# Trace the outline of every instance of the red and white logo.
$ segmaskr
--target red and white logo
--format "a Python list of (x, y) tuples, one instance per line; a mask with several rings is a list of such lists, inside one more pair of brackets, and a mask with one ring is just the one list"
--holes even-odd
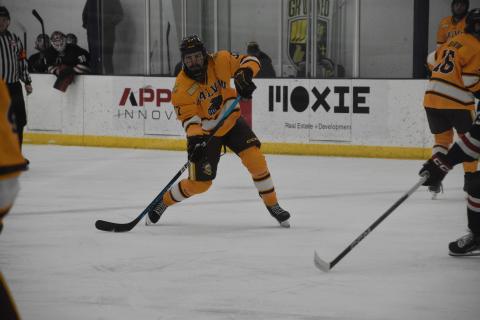
[(169, 89), (160, 88), (154, 89), (150, 87), (146, 87), (138, 89), (138, 93), (133, 91), (132, 88), (125, 88), (121, 97), (119, 104), (119, 106), (123, 107), (127, 105), (138, 107), (142, 107), (149, 103), (154, 103), (158, 108), (164, 103), (171, 103), (171, 90)]

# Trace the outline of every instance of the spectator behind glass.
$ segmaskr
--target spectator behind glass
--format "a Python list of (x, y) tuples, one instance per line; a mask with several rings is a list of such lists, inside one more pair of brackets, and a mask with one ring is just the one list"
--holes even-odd
[(260, 70), (256, 76), (256, 78), (275, 78), (276, 74), (272, 64), (272, 60), (267, 54), (260, 50), (258, 43), (254, 41), (252, 41), (247, 44), (247, 54), (254, 56), (260, 61), (261, 66)]
[(123, 10), (119, 0), (110, 0), (106, 1), (94, 0), (87, 0), (85, 4), (82, 16), (83, 26), (87, 31), (88, 45), (91, 58), (91, 62), (90, 66), (93, 74), (114, 74), (113, 63), (113, 52), (115, 40), (115, 27), (123, 18)]
[(50, 46), (50, 39), (48, 35), (44, 34), (39, 34), (36, 39), (35, 44), (35, 49), (39, 51), (29, 57), (28, 62), (28, 68), (29, 72), (34, 73), (47, 73), (47, 68), (48, 68), (45, 55), (46, 51)]
[[(79, 46), (78, 45), (78, 39), (76, 35), (72, 33), (69, 33), (65, 35), (65, 40), (67, 45), (69, 45), (76, 46), (80, 48), (86, 52), (89, 52), (83, 48)], [(89, 54), (88, 54), (89, 56), (91, 55)]]
[(78, 41), (78, 40), (75, 34), (71, 33), (67, 33), (69, 34), (66, 34), (66, 43), (68, 44), (72, 44), (77, 45)]

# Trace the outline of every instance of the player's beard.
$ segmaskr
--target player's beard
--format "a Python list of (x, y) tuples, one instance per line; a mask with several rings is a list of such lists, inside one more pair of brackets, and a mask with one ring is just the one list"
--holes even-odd
[(463, 12), (465, 13), (453, 14), (454, 19), (457, 21), (459, 21), (465, 17), (468, 12)]
[(203, 83), (205, 82), (205, 69), (203, 65), (195, 65), (187, 69), (186, 67), (185, 67), (187, 75), (198, 82)]

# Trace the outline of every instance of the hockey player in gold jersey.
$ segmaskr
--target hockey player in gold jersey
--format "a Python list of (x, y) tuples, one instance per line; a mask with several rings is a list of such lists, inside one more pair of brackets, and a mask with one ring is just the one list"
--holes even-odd
[[(26, 162), (20, 151), (20, 147), (18, 143), (18, 139), (15, 133), (14, 120), (8, 118), (8, 112), (10, 105), (10, 96), (4, 80), (0, 80), (0, 171), (0, 233), (3, 227), (3, 218), (9, 211), (12, 206), (19, 189), (18, 182), (18, 177), (21, 171), (27, 168)], [(8, 320), (19, 319), (18, 313), (3, 276), (0, 271), (0, 314), (2, 319)]]
[[(424, 104), (430, 129), (435, 136), (435, 145), (431, 154), (439, 152), (446, 154), (453, 139), (453, 127), (460, 137), (470, 129), (475, 115), (475, 95), (479, 96), (480, 88), (480, 42), (474, 31), (474, 14), (468, 13), (466, 20), (465, 33), (457, 35), (436, 50), (435, 54), (429, 56), (429, 63), (432, 67), (432, 75), (427, 87), (424, 99)], [(470, 174), (477, 171), (477, 161), (463, 163), (466, 178), (464, 188), (466, 190)], [(440, 186), (431, 186), (430, 191), (440, 193)]]
[(8, 119), (10, 101), (10, 97), (5, 83), (0, 79), (0, 156), (0, 232), (3, 226), (3, 218), (8, 212), (13, 204), (15, 198), (19, 188), (18, 185), (18, 177), (21, 171), (26, 169), (27, 166), (26, 161), (21, 154), (17, 136), (16, 136), (14, 124), (14, 119)]
[[(428, 179), (423, 183), (429, 186), (439, 185), (446, 175), (456, 164), (461, 163), (467, 160), (480, 159), (480, 115), (477, 115), (476, 119), (469, 130), (454, 144), (446, 154), (442, 153), (436, 153), (425, 163), (420, 171), (420, 175), (427, 173)], [(450, 255), (455, 256), (480, 256), (480, 171), (472, 174), (467, 190), (467, 216), (469, 233), (450, 243), (449, 246)], [(471, 42), (478, 47), (469, 47), (468, 54), (462, 56), (466, 65), (463, 75), (463, 81), (466, 87), (478, 97), (480, 94), (480, 76), (479, 51), (478, 46), (480, 45), (480, 9), (475, 9), (470, 11), (467, 18), (466, 37), (459, 38), (455, 38), (451, 41), (458, 41), (458, 44), (451, 44), (457, 47), (461, 45), (466, 47)], [(456, 96), (457, 102), (461, 102), (459, 93), (450, 92), (450, 96)], [(467, 98), (466, 94), (463, 98)]]
[(455, 36), (464, 32), (466, 15), (467, 15), (469, 7), (469, 0), (452, 0), (451, 7), (452, 15), (441, 19), (437, 32), (437, 47), (442, 45)]
[[(167, 207), (208, 190), (215, 177), (223, 144), (228, 147), (239, 156), (243, 164), (251, 174), (254, 184), (268, 211), (278, 222), (283, 227), (289, 227), (290, 214), (279, 206), (273, 182), (264, 156), (260, 149), (261, 143), (242, 117), (238, 106), (228, 115), (210, 141), (210, 132), (220, 121), (226, 110), (238, 95), (249, 100), (256, 87), (251, 79), (257, 74), (260, 68), (259, 60), (253, 56), (233, 54), (227, 51), (219, 51), (213, 54), (208, 54), (202, 42), (195, 34), (184, 38), (181, 43), (180, 48), (182, 59), (182, 71), (178, 74), (172, 94), (172, 103), (186, 133), (189, 164), (189, 177), (174, 185), (163, 197), (163, 201), (148, 213), (146, 220), (147, 225), (156, 223)], [(236, 89), (230, 87), (230, 81), (233, 76)]]
[[(440, 22), (437, 32), (437, 47), (441, 46), (450, 41), (449, 40), (458, 35), (464, 33), (466, 17), (469, 9), (469, 0), (453, 0), (451, 4), (451, 9), (452, 15), (444, 18)], [(431, 153), (434, 154), (440, 149), (444, 153), (453, 142), (454, 133), (453, 128), (440, 133), (434, 133), (435, 144)], [(478, 162), (474, 161), (464, 165), (464, 171), (467, 177), (476, 170)], [(439, 186), (429, 188), (434, 194), (441, 191)]]

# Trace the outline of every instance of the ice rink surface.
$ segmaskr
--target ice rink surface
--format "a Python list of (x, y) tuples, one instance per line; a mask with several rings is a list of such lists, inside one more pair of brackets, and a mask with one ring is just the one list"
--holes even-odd
[(369, 319), (447, 319), (480, 320), (480, 258), (450, 258), (447, 243), (466, 233), (466, 214), (462, 167), (455, 168), (445, 180), (445, 193), (433, 202), (424, 186), (411, 196), (351, 252), (329, 274), (318, 270), (312, 262), (315, 249), (324, 260), (331, 261), (412, 186), (417, 182), (421, 161), (266, 155), (281, 205), (292, 213), (291, 229), (280, 228), (264, 207), (248, 174), (236, 156), (229, 154), (222, 157), (215, 183), (208, 192), (167, 209), (158, 226), (146, 227), (143, 221), (128, 233), (109, 233), (96, 230), (93, 225), (98, 218), (118, 222), (128, 222), (135, 218), (168, 182), (186, 161), (185, 152), (25, 145), (24, 154), (31, 160), (31, 169), (21, 176), (21, 191), (0, 235), (0, 267), (10, 286), (24, 320), (144, 319), (194, 320), (239, 319)]

